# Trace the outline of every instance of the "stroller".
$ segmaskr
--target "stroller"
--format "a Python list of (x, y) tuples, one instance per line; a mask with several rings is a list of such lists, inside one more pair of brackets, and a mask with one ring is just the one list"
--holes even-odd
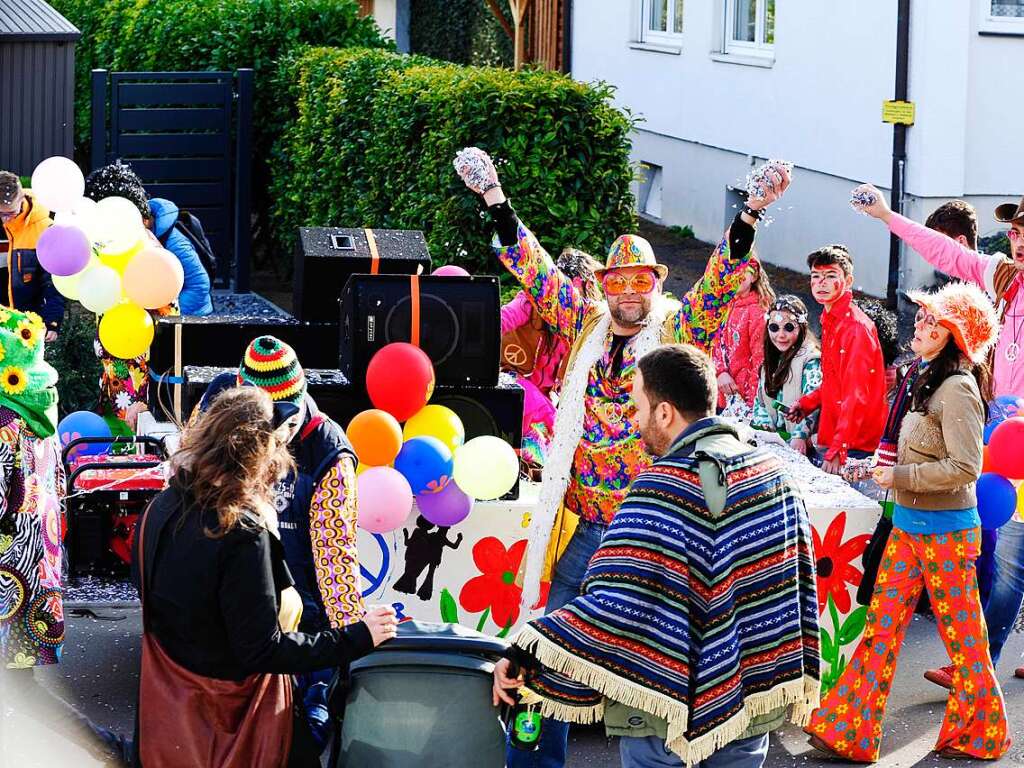
[(454, 765), (469, 768), (500, 768), (505, 765), (505, 731), (499, 713), (491, 704), (493, 664), (505, 653), (506, 642), (456, 625), (408, 621), (400, 624), (397, 637), (351, 665), (346, 690), (339, 692), (344, 704), (329, 765), (333, 768), (449, 768)]
[[(67, 497), (65, 527), (68, 570), (70, 574), (97, 573), (112, 575), (126, 572), (131, 563), (132, 543), (138, 517), (152, 498), (166, 487), (164, 474), (158, 468), (166, 461), (167, 455), (162, 441), (151, 436), (115, 437), (84, 437), (71, 440), (61, 453), (67, 481)], [(134, 448), (134, 452), (112, 455), (94, 455), (76, 456), (76, 449), (83, 445), (101, 443)]]

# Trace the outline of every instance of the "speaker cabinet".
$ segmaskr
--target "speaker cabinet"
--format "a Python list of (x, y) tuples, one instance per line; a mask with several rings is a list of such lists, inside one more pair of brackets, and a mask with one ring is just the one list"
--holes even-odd
[(410, 275), (430, 271), (431, 260), (422, 231), (313, 227), (300, 229), (298, 246), (295, 254), (293, 286), (293, 312), (298, 319), (311, 322), (337, 322), (339, 315), (339, 301), (349, 277), (357, 273), (371, 273), (375, 248), (379, 274)]
[(418, 284), (419, 321), (419, 345), (433, 361), (437, 385), (493, 387), (498, 382), (500, 342), (499, 278), (491, 276), (457, 277), (421, 277), (414, 281), (407, 277), (373, 275), (353, 275), (346, 286), (341, 309), (340, 369), (355, 384), (362, 384), (371, 358), (382, 347), (393, 342), (408, 342), (412, 340), (413, 284)]
[(268, 334), (278, 337), (293, 347), (302, 366), (313, 368), (336, 368), (339, 333), (337, 324), (321, 323), (302, 323), (261, 297), (242, 294), (215, 297), (216, 314), (205, 317), (163, 317), (156, 323), (149, 364), (152, 378), (149, 396), (150, 408), (160, 419), (167, 420), (170, 415), (188, 417), (188, 412), (184, 408), (182, 384), (184, 365), (238, 368), (249, 343), (259, 336)]

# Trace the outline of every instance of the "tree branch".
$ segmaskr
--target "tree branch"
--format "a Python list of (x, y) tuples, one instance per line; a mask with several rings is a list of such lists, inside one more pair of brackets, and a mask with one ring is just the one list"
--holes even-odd
[(512, 27), (509, 23), (497, 2), (497, 0), (486, 0), (488, 6), (495, 17), (499, 22), (507, 36), (514, 41), (515, 35)]

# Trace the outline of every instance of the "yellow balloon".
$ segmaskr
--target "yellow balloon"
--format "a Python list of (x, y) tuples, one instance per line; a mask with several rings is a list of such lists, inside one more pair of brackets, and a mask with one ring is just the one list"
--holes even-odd
[(146, 310), (133, 303), (124, 302), (114, 307), (104, 314), (99, 324), (99, 337), (104, 348), (115, 357), (125, 359), (132, 359), (147, 352), (153, 340), (154, 334), (154, 327), (152, 318)]
[(427, 405), (405, 422), (403, 430), (403, 437), (406, 441), (414, 437), (423, 436), (431, 436), (440, 440), (454, 453), (465, 441), (465, 433), (463, 425), (459, 417), (453, 410), (441, 405)]
[(1024, 482), (1020, 482), (1017, 487), (1017, 514), (1024, 518)]
[(123, 275), (124, 271), (128, 264), (136, 255), (142, 251), (145, 241), (140, 238), (137, 242), (127, 249), (119, 252), (100, 251), (99, 256), (99, 260), (104, 264), (116, 270), (118, 273)]
[[(357, 477), (367, 470), (374, 467), (364, 464), (360, 462), (357, 466), (356, 471), (356, 475)], [(393, 469), (393, 463), (383, 466), (392, 467)]]

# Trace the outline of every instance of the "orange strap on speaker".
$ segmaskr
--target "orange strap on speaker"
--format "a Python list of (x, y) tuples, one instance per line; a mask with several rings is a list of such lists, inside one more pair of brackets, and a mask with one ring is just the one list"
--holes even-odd
[(411, 275), (410, 297), (411, 301), (411, 317), (410, 342), (415, 346), (420, 347), (420, 298), (419, 275)]
[(380, 259), (375, 236), (372, 229), (366, 228), (364, 231), (366, 236), (371, 257), (371, 263), (370, 274), (376, 275), (379, 274), (379, 265)]

